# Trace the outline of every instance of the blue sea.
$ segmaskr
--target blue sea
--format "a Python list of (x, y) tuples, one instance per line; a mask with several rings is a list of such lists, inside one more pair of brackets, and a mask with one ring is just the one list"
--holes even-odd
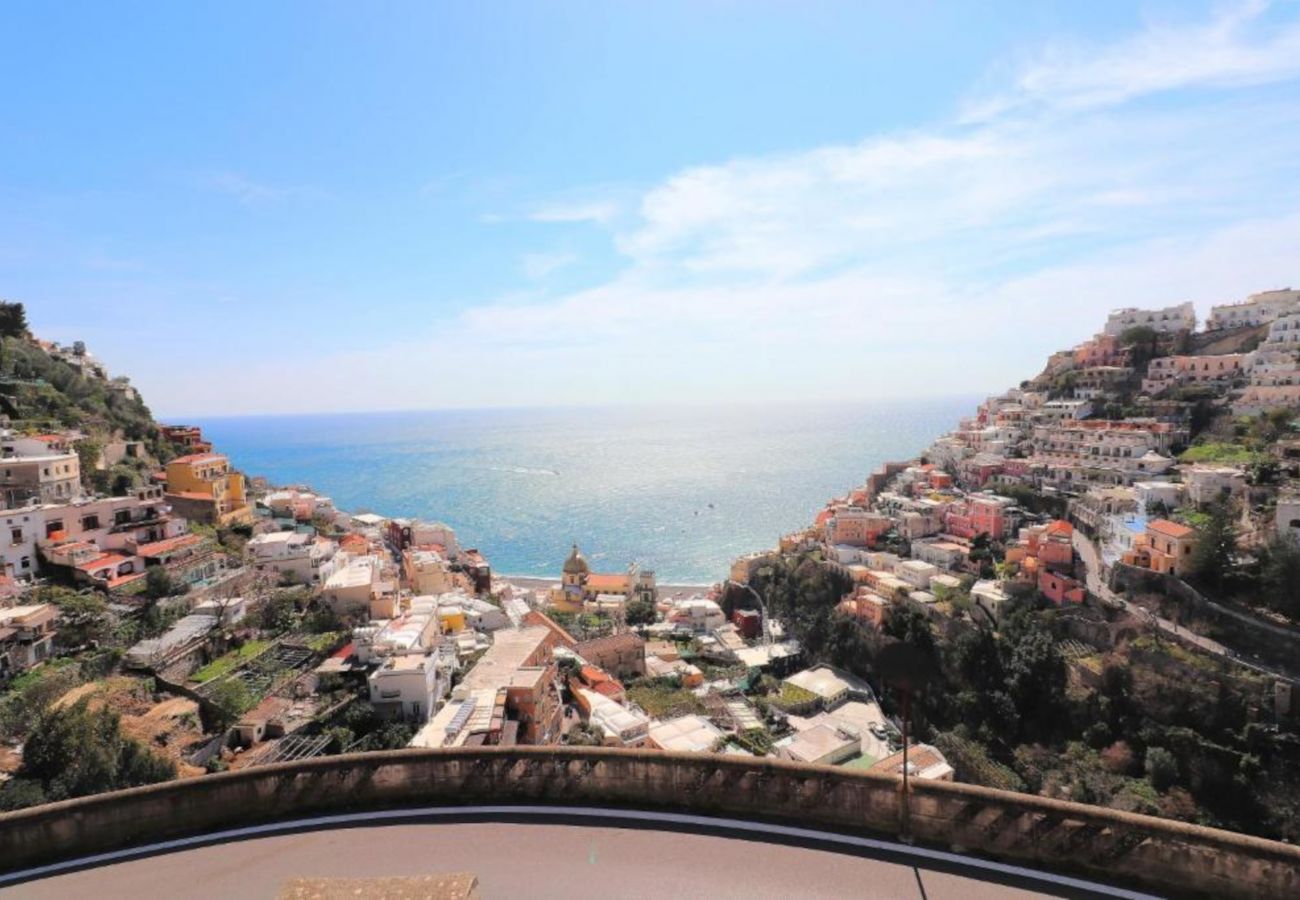
[(207, 418), (196, 420), (210, 440), (247, 474), (267, 476), (274, 484), (306, 484), (331, 497), (340, 509), (444, 521), (454, 526), (463, 545), (482, 549), (497, 573), (544, 578), (557, 573), (571, 543), (577, 542), (597, 569), (620, 570), (633, 561), (656, 570), (660, 583), (709, 583), (725, 577), (730, 560), (743, 553), (772, 546), (780, 535), (808, 524), (826, 500), (858, 485), (882, 461), (913, 457), (974, 409), (977, 397), (826, 405), (749, 405), (720, 408), (587, 408), (453, 411)]

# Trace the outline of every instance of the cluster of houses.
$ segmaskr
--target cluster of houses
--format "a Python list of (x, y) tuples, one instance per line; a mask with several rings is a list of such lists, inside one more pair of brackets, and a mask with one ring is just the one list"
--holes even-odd
[[(930, 446), (920, 460), (885, 464), (860, 487), (828, 503), (809, 529), (783, 537), (777, 551), (816, 547), (853, 580), (840, 609), (878, 627), (897, 604), (908, 603), (932, 615), (956, 589), (994, 620), (1007, 597), (1028, 588), (1059, 604), (1083, 602), (1087, 593), (1073, 546), (1076, 525), (1098, 540), (1104, 564), (1124, 563), (1176, 577), (1186, 574), (1198, 537), (1193, 527), (1173, 519), (1174, 511), (1205, 507), (1224, 496), (1255, 501), (1244, 465), (1179, 462), (1175, 455), (1188, 443), (1192, 402), (1173, 389), (1187, 386), (1238, 415), (1300, 407), (1300, 291), (1288, 289), (1253, 295), (1244, 302), (1213, 307), (1205, 332), (1198, 333), (1191, 303), (1156, 309), (1122, 309), (1111, 314), (1098, 335), (1074, 348), (1053, 354), (1041, 376), (981, 403), (975, 413)], [(1261, 540), (1276, 534), (1300, 540), (1300, 498), (1284, 486), (1263, 500), (1275, 513), (1262, 527), (1243, 514), (1243, 530)], [(760, 552), (735, 561), (730, 578), (743, 584), (772, 557)], [(1294, 468), (1300, 460), (1300, 442), (1283, 440), (1273, 450), (1281, 464)], [(1030, 493), (1063, 519), (1029, 512), (1016, 500)], [(1241, 343), (1243, 352), (1198, 354), (1191, 351), (1223, 341)], [(1107, 419), (1120, 397), (1134, 404), (1142, 414)]]

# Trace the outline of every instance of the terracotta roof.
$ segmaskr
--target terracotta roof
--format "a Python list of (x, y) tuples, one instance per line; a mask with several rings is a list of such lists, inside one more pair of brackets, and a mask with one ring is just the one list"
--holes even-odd
[(528, 625), (545, 627), (557, 636), (566, 646), (573, 647), (577, 642), (570, 633), (548, 616), (537, 610), (530, 610), (523, 616), (523, 622)]
[(192, 534), (187, 534), (142, 545), (137, 548), (137, 555), (144, 557), (150, 557), (162, 555), (180, 549), (200, 544), (206, 539), (200, 535)]
[(1153, 531), (1159, 534), (1172, 538), (1183, 538), (1191, 536), (1195, 533), (1193, 528), (1163, 519), (1159, 519), (1148, 523), (1147, 527), (1148, 531)]
[(111, 589), (116, 588), (146, 577), (146, 573), (141, 572), (129, 573), (125, 575), (109, 579), (106, 585)]
[(642, 651), (645, 646), (645, 640), (635, 633), (628, 632), (622, 634), (610, 635), (581, 642), (576, 645), (574, 650), (585, 657), (587, 653), (595, 654), (633, 650)]
[(209, 501), (215, 502), (215, 498), (208, 494), (200, 492), (169, 492), (164, 496), (171, 497), (177, 497), (183, 499)]
[(631, 580), (629, 575), (623, 574), (601, 573), (588, 574), (585, 583), (586, 590), (600, 592), (605, 589), (624, 590), (629, 586)]
[(339, 542), (341, 548), (346, 550), (357, 549), (369, 549), (369, 541), (361, 535), (353, 534), (347, 534), (342, 537)]
[(1068, 536), (1072, 535), (1073, 529), (1072, 525), (1068, 522), (1064, 520), (1055, 520), (1048, 525), (1046, 529), (1046, 534), (1051, 535), (1059, 535)]
[(213, 453), (196, 453), (174, 458), (169, 464), (183, 463), (184, 464), (190, 464), (209, 461), (226, 460), (226, 458), (223, 454)]
[(624, 689), (621, 683), (613, 679), (607, 679), (598, 682), (593, 685), (591, 689), (602, 695), (616, 700), (624, 695)]
[(77, 569), (85, 571), (107, 565), (114, 565), (131, 560), (129, 556), (113, 553), (109, 553), (77, 566)]

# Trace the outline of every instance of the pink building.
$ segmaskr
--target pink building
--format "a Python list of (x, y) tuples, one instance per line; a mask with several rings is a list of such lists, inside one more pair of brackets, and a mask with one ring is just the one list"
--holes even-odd
[(984, 532), (995, 540), (1002, 540), (1009, 530), (1010, 524), (1008, 511), (1012, 503), (1010, 499), (991, 495), (981, 496), (976, 495), (957, 502), (945, 515), (945, 531), (956, 536), (969, 539)]
[(1039, 572), (1037, 585), (1040, 592), (1058, 605), (1068, 602), (1082, 603), (1085, 599), (1086, 591), (1082, 584), (1073, 578), (1049, 570), (1043, 569)]
[(892, 526), (892, 521), (888, 516), (862, 509), (847, 507), (835, 510), (826, 523), (827, 540), (830, 544), (863, 547), (873, 546), (880, 536)]
[(1100, 334), (1091, 340), (1077, 346), (1074, 351), (1074, 361), (1076, 366), (1082, 368), (1100, 366), (1123, 366), (1127, 360), (1128, 350), (1120, 348), (1118, 336)]
[(854, 593), (844, 598), (838, 606), (839, 611), (868, 623), (878, 628), (882, 626), (888, 614), (890, 602), (864, 586), (859, 586)]

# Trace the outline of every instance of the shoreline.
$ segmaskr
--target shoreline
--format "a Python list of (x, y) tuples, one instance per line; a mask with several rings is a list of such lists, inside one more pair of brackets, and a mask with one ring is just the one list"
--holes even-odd
[[(526, 590), (547, 590), (561, 583), (561, 577), (557, 575), (553, 577), (546, 577), (500, 574), (493, 573), (493, 579), (502, 581)], [(672, 583), (657, 584), (657, 590), (661, 595), (666, 594), (670, 595), (682, 593), (690, 594), (706, 592), (718, 582), (708, 584)]]

